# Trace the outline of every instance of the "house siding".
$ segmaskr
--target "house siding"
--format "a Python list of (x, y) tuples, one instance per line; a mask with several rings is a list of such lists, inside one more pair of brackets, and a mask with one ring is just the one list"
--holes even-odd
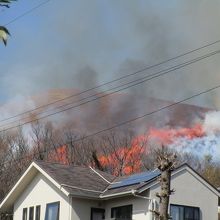
[(105, 209), (104, 203), (101, 201), (88, 200), (75, 198), (72, 198), (72, 220), (90, 220), (91, 216), (91, 208), (101, 208)]
[(135, 220), (145, 220), (150, 219), (150, 214), (152, 214), (148, 212), (149, 201), (144, 199), (138, 198), (133, 197), (135, 196), (131, 196), (127, 197), (106, 201), (106, 206), (105, 204), (106, 212), (106, 219), (111, 219), (111, 210), (112, 208), (127, 205), (132, 205), (132, 219)]
[[(13, 220), (21, 220), (22, 216), (23, 208), (28, 208), (32, 206), (36, 207), (37, 205), (41, 205), (41, 210), (40, 219), (44, 219), (45, 215), (46, 205), (47, 203), (60, 202), (60, 220), (70, 220), (70, 213), (71, 211), (68, 197), (66, 196), (46, 178), (46, 177), (39, 173), (32, 181), (25, 190), (15, 202), (14, 205), (14, 216)], [(34, 216), (35, 214), (35, 208), (34, 210)]]
[(100, 208), (105, 209), (105, 219), (111, 220), (111, 208), (121, 206), (128, 205), (132, 205), (133, 213), (133, 219), (138, 220), (148, 219), (148, 217), (150, 213), (147, 213), (149, 202), (149, 201), (143, 199), (135, 198), (134, 196), (130, 196), (128, 197), (113, 199), (105, 201), (97, 201), (73, 198), (72, 201), (72, 220), (90, 220), (91, 218), (91, 208)]
[[(171, 188), (175, 190), (174, 194), (170, 196), (170, 203), (173, 204), (184, 205), (188, 206), (199, 207), (200, 209), (200, 220), (217, 220), (218, 218), (218, 196), (211, 191), (207, 186), (196, 178), (196, 177), (186, 170), (182, 170), (182, 171), (172, 176), (171, 187)], [(159, 185), (158, 184), (151, 188), (151, 197), (156, 198), (155, 194), (160, 191)]]
[[(173, 204), (191, 206), (200, 208), (200, 220), (218, 220), (218, 196), (213, 192), (202, 182), (195, 176), (191, 174), (188, 170), (183, 170), (172, 176), (171, 187), (175, 189), (175, 193), (170, 197), (170, 203)], [(132, 196), (123, 196), (125, 197), (116, 198), (103, 201), (97, 201), (81, 199), (77, 199), (73, 198), (72, 203), (72, 220), (90, 220), (91, 208), (101, 208), (105, 209), (105, 219), (110, 220), (111, 218), (111, 209), (115, 207), (123, 206), (128, 205), (132, 205), (132, 220), (152, 220), (152, 212), (148, 211), (149, 209), (149, 200), (143, 198), (139, 198)], [(155, 184), (149, 191), (145, 191), (142, 195), (156, 200), (159, 202), (156, 196), (156, 192), (160, 192), (160, 188), (159, 184)]]

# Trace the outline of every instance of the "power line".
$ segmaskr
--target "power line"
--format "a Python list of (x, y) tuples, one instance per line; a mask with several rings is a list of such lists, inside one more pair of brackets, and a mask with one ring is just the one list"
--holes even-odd
[(73, 142), (77, 142), (85, 139), (99, 134), (122, 126), (138, 120), (151, 115), (159, 112), (172, 107), (176, 105), (180, 104), (187, 101), (199, 96), (207, 93), (217, 89), (220, 88), (220, 85), (218, 85), (216, 86), (211, 88), (196, 94), (189, 97), (173, 103), (165, 106), (158, 109), (145, 114), (131, 119), (115, 125), (111, 127), (101, 130), (86, 136), (85, 137), (74, 140)]
[[(56, 101), (55, 102), (46, 104), (19, 114), (12, 116), (9, 118), (1, 120), (2, 121), (8, 120), (19, 116), (36, 110), (40, 108), (46, 107), (48, 106), (59, 102), (73, 97), (98, 88), (100, 87), (111, 83), (125, 78), (136, 74), (147, 70), (158, 66), (170, 61), (177, 59), (181, 57), (197, 51), (220, 42), (220, 40), (214, 42), (201, 47), (190, 51), (185, 53), (161, 62), (137, 71), (132, 73), (128, 75), (126, 75), (116, 79), (109, 82), (104, 83), (92, 88), (79, 93), (67, 97)], [(151, 115), (184, 102), (214, 90), (220, 88), (220, 85), (214, 87), (194, 95), (169, 105), (165, 106), (154, 111), (148, 113), (126, 121), (115, 125), (115, 126), (110, 127), (96, 132), (79, 139), (73, 141), (73, 142), (77, 142), (85, 139), (113, 129), (135, 121)], [(6, 26), (27, 15), (42, 6), (49, 2), (51, 0), (46, 0), (48, 1), (43, 2), (20, 15), (15, 18), (6, 24), (4, 25)], [(57, 114), (61, 112), (57, 112), (53, 114)], [(18, 125), (20, 126), (15, 126), (18, 127), (23, 125)], [(175, 68), (174, 70), (170, 70), (172, 71), (176, 70)], [(62, 110), (65, 111), (67, 110)], [(45, 116), (48, 117), (50, 116)]]
[[(64, 143), (63, 145), (66, 145), (74, 143), (85, 140), (86, 139), (100, 134), (116, 128), (121, 127), (125, 125), (133, 122), (139, 120), (157, 113), (173, 107), (177, 105), (185, 102), (210, 92), (220, 88), (220, 84), (206, 90), (202, 91), (191, 96), (180, 100), (171, 104), (165, 106), (157, 109), (153, 111), (147, 113), (125, 121), (117, 124), (113, 126), (100, 130), (85, 136), (84, 137), (73, 140), (74, 141)], [(56, 149), (61, 146), (57, 146), (59, 147), (48, 148), (47, 150), (41, 151), (37, 153), (33, 153), (32, 155), (25, 156), (18, 159), (12, 161), (19, 161), (27, 158), (28, 160), (30, 157), (31, 156), (39, 155), (43, 153), (44, 153), (49, 150), (50, 151)], [(2, 165), (9, 163), (11, 163), (8, 161), (1, 164)]]
[[(88, 101), (86, 101), (77, 105), (71, 106), (67, 108), (67, 110), (75, 108), (83, 105), (101, 98), (103, 98), (107, 96), (109, 96), (118, 92), (129, 88), (140, 84), (151, 80), (155, 78), (157, 78), (177, 69), (184, 67), (185, 65), (189, 65), (196, 62), (214, 55), (218, 54), (220, 51), (217, 50), (208, 54), (195, 58), (194, 59), (177, 65), (155, 73), (149, 74), (146, 76), (129, 82), (115, 87), (102, 92), (97, 93), (81, 99), (77, 101), (76, 103), (86, 100)], [(35, 114), (35, 116), (38, 116), (55, 110), (67, 106), (74, 104), (75, 102), (71, 102), (57, 107), (55, 109), (51, 109)], [(2, 127), (13, 124), (22, 120), (30, 119), (28, 118), (30, 117), (26, 117), (18, 120), (1, 125), (0, 126), (1, 127)], [(103, 95), (103, 93), (105, 93), (114, 90), (114, 89), (118, 89), (117, 90)], [(93, 98), (92, 100), (88, 100), (86, 99)], [(58, 112), (60, 113), (64, 111), (62, 110)], [(44, 118), (43, 115), (40, 119)], [(54, 113), (50, 114), (48, 115), (53, 115)], [(126, 87), (122, 88), (120, 88), (124, 86)]]
[(9, 24), (13, 23), (18, 20), (31, 13), (44, 5), (50, 2), (52, 0), (47, 0), (45, 1), (26, 11), (20, 15), (16, 17), (4, 25), (6, 26), (11, 25)]
[(21, 124), (9, 127), (2, 130), (0, 130), (0, 132), (8, 131), (9, 130), (20, 127), (33, 122), (36, 121), (52, 116), (63, 112), (69, 110), (83, 105), (94, 101), (99, 99), (113, 94), (118, 92), (132, 87), (148, 81), (161, 76), (169, 73), (182, 68), (186, 66), (190, 65), (197, 62), (209, 57), (213, 56), (219, 53), (220, 53), (220, 49), (202, 56), (196, 58), (183, 63), (177, 65), (170, 68), (153, 74), (152, 77), (148, 78), (142, 78), (140, 82), (136, 82), (133, 84), (117, 90), (107, 94), (101, 95), (103, 96), (95, 97), (94, 99), (90, 100), (87, 101), (78, 105), (72, 106), (47, 115), (43, 116), (39, 118), (35, 119), (25, 122), (21, 123)]
[[(218, 40), (204, 45), (195, 49), (191, 50), (168, 59), (160, 62), (156, 64), (151, 65), (139, 70), (126, 75), (120, 77), (115, 79), (101, 84), (91, 88), (83, 91), (66, 97), (37, 107), (23, 112), (18, 114), (13, 115), (7, 118), (0, 120), (0, 122), (2, 122), (18, 117), (35, 111), (55, 104), (71, 98), (76, 97), (83, 94), (88, 92), (102, 87), (110, 84), (121, 80), (138, 74), (148, 70), (152, 69), (161, 65), (177, 59), (195, 52), (203, 49), (214, 45), (218, 43), (220, 43), (220, 40)], [(51, 0), (49, 0), (44, 3), (46, 3)]]
[[(65, 97), (65, 98), (57, 100), (53, 102), (49, 103), (45, 105), (39, 106), (38, 107), (10, 117), (0, 120), (0, 122), (6, 121), (19, 116), (29, 113), (38, 109), (46, 107), (65, 100), (92, 90), (96, 89), (100, 87), (111, 83), (128, 77), (153, 68), (161, 65), (166, 63), (184, 56), (197, 51), (216, 44), (220, 42), (220, 40), (218, 40), (213, 42), (212, 42), (195, 49), (189, 51), (172, 58), (170, 58), (166, 60), (161, 62), (147, 67), (132, 73), (121, 77), (111, 81), (101, 84), (97, 86), (73, 95)], [(52, 0), (47, 0), (43, 2), (28, 10), (22, 14), (13, 19), (4, 25), (6, 26), (25, 16), (29, 14), (35, 10), (46, 4)]]
[[(104, 93), (98, 93), (82, 99), (80, 101), (84, 100), (91, 97), (95, 96), (95, 97), (94, 99), (83, 102), (78, 105), (72, 106), (54, 113), (43, 116), (37, 119), (32, 120), (31, 122), (45, 118), (62, 112), (78, 107), (91, 102), (110, 95), (114, 94), (118, 92), (129, 88), (140, 84), (166, 74), (183, 67), (199, 61), (206, 58), (214, 55), (219, 53), (220, 51), (215, 51), (213, 52), (197, 58), (178, 65), (158, 72), (150, 75), (153, 77), (149, 78), (148, 78), (149, 76), (133, 81), (122, 85), (123, 86), (128, 85), (134, 82), (136, 82), (136, 83), (131, 85), (124, 88), (119, 89), (110, 93), (102, 95), (98, 97), (96, 97), (98, 95)], [(16, 122), (20, 122), (20, 120), (6, 124), (2, 126), (4, 126), (12, 124)], [(26, 122), (17, 126), (15, 127), (18, 127), (28, 123), (30, 122)], [(116, 87), (112, 89), (119, 88), (122, 86), (120, 86)], [(14, 127), (15, 126), (11, 127), (8, 129), (14, 128)], [(70, 103), (66, 104), (68, 105), (72, 104)], [(28, 119), (29, 117), (22, 119)], [(109, 91), (113, 89), (107, 90)], [(58, 106), (61, 107), (63, 106)]]

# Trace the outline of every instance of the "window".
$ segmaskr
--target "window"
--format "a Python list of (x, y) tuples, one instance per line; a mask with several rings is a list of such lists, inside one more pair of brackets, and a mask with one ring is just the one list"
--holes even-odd
[(170, 213), (172, 217), (173, 220), (198, 220), (200, 219), (199, 214), (199, 208), (197, 207), (182, 206), (178, 205), (171, 205), (170, 208)]
[(60, 203), (58, 202), (54, 202), (56, 203), (51, 203), (47, 204), (46, 209), (45, 220), (59, 220), (59, 209)]
[(30, 207), (29, 210), (29, 220), (34, 220), (34, 207)]
[(100, 208), (91, 208), (91, 218), (89, 219), (94, 220), (101, 220), (105, 219), (105, 210)]
[(22, 220), (27, 220), (27, 208), (23, 208), (23, 213)]
[(115, 207), (111, 209), (111, 218), (114, 218), (122, 220), (131, 220), (132, 218), (132, 205), (129, 205), (125, 206)]
[(39, 204), (37, 207), (36, 205), (35, 214), (35, 220), (40, 220), (40, 211), (41, 207)]

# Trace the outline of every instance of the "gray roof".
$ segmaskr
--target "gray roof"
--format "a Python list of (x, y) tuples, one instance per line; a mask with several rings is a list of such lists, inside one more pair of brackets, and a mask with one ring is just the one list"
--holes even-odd
[[(67, 165), (64, 165), (56, 163), (51, 163), (40, 161), (35, 161), (43, 170), (57, 182), (61, 185), (64, 184), (69, 186), (63, 186), (67, 192), (68, 192), (73, 195), (85, 197), (99, 197), (100, 193), (104, 191), (109, 185), (109, 183), (102, 178), (90, 168), (88, 167), (83, 167)], [(107, 180), (111, 183), (115, 178), (115, 177), (106, 173), (101, 171), (96, 171), (99, 173)], [(79, 188), (86, 189), (88, 190), (82, 190)]]
[[(142, 176), (146, 174), (153, 173), (155, 172), (145, 172), (138, 174), (128, 176), (120, 177), (116, 177), (101, 171), (95, 169), (95, 171), (88, 167), (84, 167), (68, 165), (64, 165), (56, 163), (51, 163), (40, 161), (35, 161), (42, 169), (58, 183), (69, 193), (74, 196), (92, 198), (100, 198), (110, 196), (119, 193), (127, 192), (132, 190), (136, 190), (140, 188), (145, 185), (153, 179), (155, 179), (155, 175), (152, 175), (149, 179), (149, 177), (139, 182), (130, 183), (126, 184), (126, 181), (137, 177), (137, 175)], [(97, 171), (100, 175), (96, 174)], [(102, 178), (103, 176), (107, 181)]]

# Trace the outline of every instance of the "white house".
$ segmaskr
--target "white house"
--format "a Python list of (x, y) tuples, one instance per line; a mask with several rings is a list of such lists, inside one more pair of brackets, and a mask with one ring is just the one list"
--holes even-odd
[[(87, 167), (83, 167), (69, 166), (58, 164), (42, 162), (37, 161), (32, 163), (1, 203), (0, 206), (1, 219), (28, 220), (99, 220), (103, 219), (138, 220), (152, 220), (156, 219), (152, 211), (158, 209), (158, 201), (155, 195), (160, 190), (158, 181), (159, 171), (146, 172), (126, 177), (116, 178), (103, 172)], [(171, 198), (169, 210), (174, 220), (218, 220), (218, 200), (219, 194), (218, 190), (206, 181), (188, 165), (184, 164), (173, 171), (172, 176), (171, 184), (175, 191)]]

